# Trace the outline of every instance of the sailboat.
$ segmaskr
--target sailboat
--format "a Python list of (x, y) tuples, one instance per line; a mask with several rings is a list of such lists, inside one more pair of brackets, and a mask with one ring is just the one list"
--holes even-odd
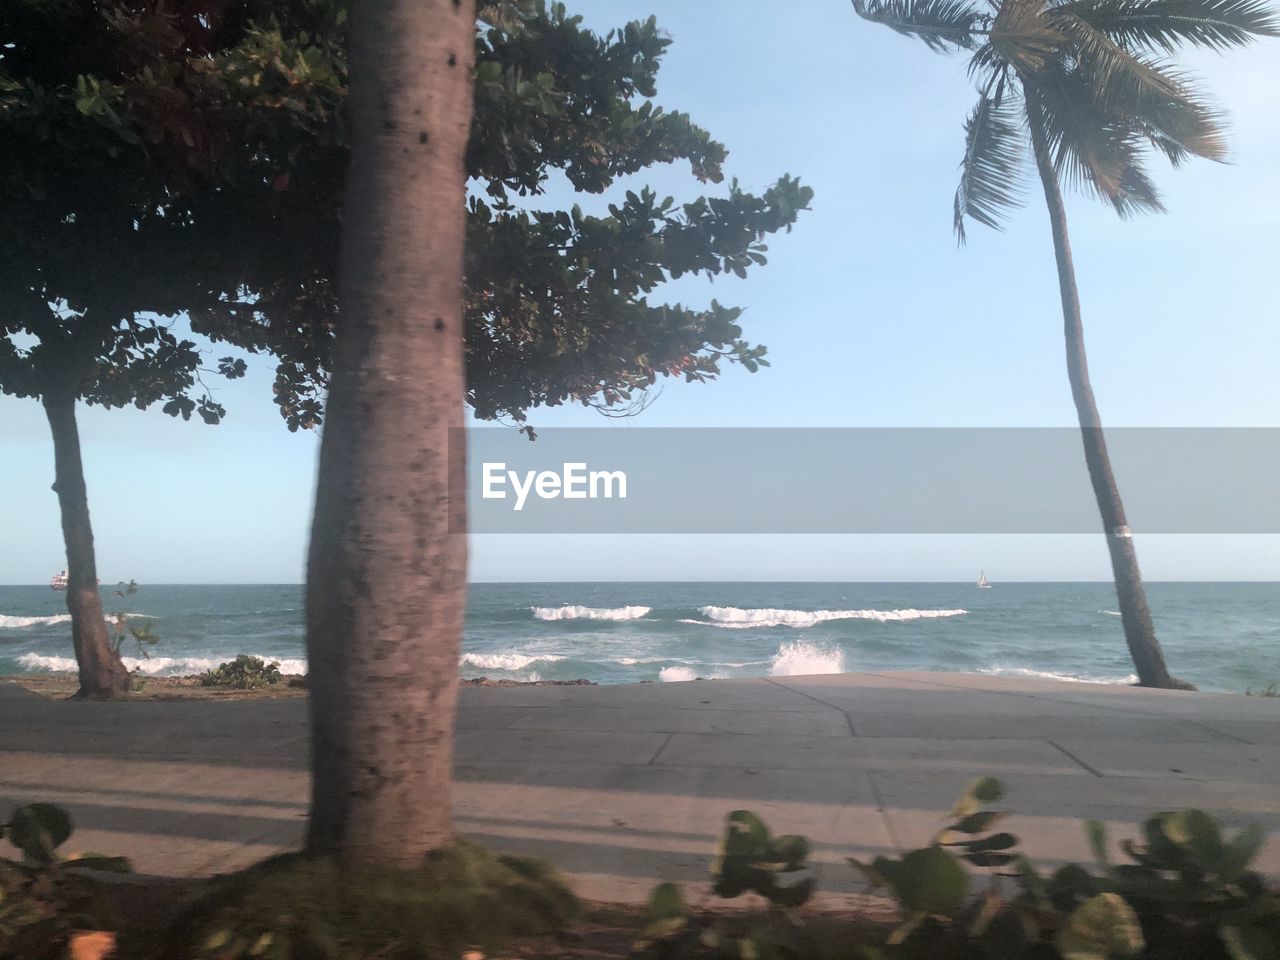
[(985, 575), (985, 571), (980, 571), (980, 576), (976, 585), (978, 589), (991, 589), (992, 585)]

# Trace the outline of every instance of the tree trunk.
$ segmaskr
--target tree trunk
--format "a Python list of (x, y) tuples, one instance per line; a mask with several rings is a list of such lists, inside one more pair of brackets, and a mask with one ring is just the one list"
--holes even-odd
[(1125, 637), (1141, 686), (1175, 689), (1195, 689), (1191, 685), (1170, 676), (1156, 635), (1123, 505), (1109, 459), (1108, 449), (1089, 378), (1079, 299), (1069, 241), (1065, 209), (1042, 122), (1029, 92), (1028, 112), (1033, 150), (1043, 187), (1052, 230), (1063, 311), (1068, 374), (1081, 431), (1086, 462), (1107, 541)]
[(51, 428), (55, 457), (55, 481), (53, 488), (58, 495), (67, 560), (68, 585), (66, 591), (67, 608), (71, 616), (73, 644), (79, 672), (79, 697), (100, 699), (119, 696), (128, 693), (130, 681), (128, 672), (110, 640), (98, 588), (94, 547), (75, 413), (75, 397), (71, 392), (45, 391), (42, 401)]
[(452, 743), (466, 583), (465, 503), (462, 496), (463, 454), (449, 455), (463, 423), (464, 389), (461, 294), (465, 219), (464, 154), (471, 124), (474, 8), (463, 0), (356, 0), (351, 17), (350, 47), (352, 150), (347, 183), (339, 280), (341, 319), (321, 450), (308, 571), (307, 618), (313, 785), (308, 851), (358, 863), (410, 866), (452, 839)]

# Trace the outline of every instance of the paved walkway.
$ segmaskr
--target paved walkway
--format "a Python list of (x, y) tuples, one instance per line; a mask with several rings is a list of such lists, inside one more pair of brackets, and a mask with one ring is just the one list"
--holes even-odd
[[(581, 893), (599, 900), (638, 901), (656, 880), (702, 881), (724, 813), (737, 808), (755, 809), (779, 832), (804, 833), (816, 842), (820, 888), (834, 892), (862, 889), (844, 856), (869, 856), (925, 842), (960, 789), (973, 775), (995, 774), (1008, 785), (1009, 829), (1023, 837), (1026, 851), (1044, 865), (1090, 857), (1078, 820), (1093, 817), (1113, 823), (1113, 837), (1129, 836), (1145, 814), (1174, 807), (1200, 805), (1236, 825), (1253, 822), (1280, 829), (1280, 700), (950, 674), (896, 673), (587, 687), (466, 688), (462, 692), (458, 732), (457, 811), (460, 829), (501, 849), (545, 855), (572, 874)], [(302, 700), (103, 704), (48, 701), (0, 683), (0, 815), (16, 802), (43, 800), (66, 804), (76, 819), (78, 848), (131, 855), (144, 872), (187, 877), (228, 871), (298, 843), (303, 833), (307, 799), (305, 706)], [(1263, 852), (1262, 867), (1280, 876), (1280, 836)]]

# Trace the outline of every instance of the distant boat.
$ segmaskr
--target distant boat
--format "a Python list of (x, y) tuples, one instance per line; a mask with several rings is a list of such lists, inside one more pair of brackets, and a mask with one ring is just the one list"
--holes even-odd
[[(64, 591), (67, 589), (69, 580), (66, 569), (55, 575), (51, 578), (50, 585), (51, 589), (55, 591)], [(96, 582), (100, 585), (101, 583), (100, 577)]]
[(985, 575), (985, 571), (980, 571), (980, 576), (976, 585), (978, 589), (991, 589), (992, 585)]

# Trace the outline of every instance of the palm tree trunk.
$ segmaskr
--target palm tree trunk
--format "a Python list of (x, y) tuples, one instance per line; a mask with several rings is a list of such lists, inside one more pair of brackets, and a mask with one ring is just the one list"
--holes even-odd
[(53, 488), (58, 495), (67, 560), (68, 583), (66, 593), (67, 608), (71, 616), (73, 644), (79, 672), (79, 689), (76, 697), (102, 699), (120, 696), (128, 693), (130, 680), (128, 672), (110, 640), (97, 583), (95, 552), (75, 412), (75, 395), (63, 390), (46, 390), (42, 401), (52, 433), (55, 457), (55, 481)]
[(1132, 538), (1110, 462), (1105, 437), (1089, 378), (1079, 299), (1069, 241), (1065, 209), (1044, 128), (1028, 90), (1028, 114), (1033, 150), (1043, 187), (1052, 230), (1063, 311), (1068, 374), (1081, 431), (1086, 463), (1106, 536), (1125, 637), (1141, 686), (1175, 689), (1195, 689), (1191, 685), (1172, 677), (1167, 670), (1148, 606)]
[(463, 424), (464, 390), (461, 299), (465, 214), (464, 153), (471, 123), (474, 7), (464, 0), (356, 0), (351, 16), (350, 44), (352, 149), (347, 184), (339, 280), (341, 319), (322, 445), (308, 570), (307, 618), (313, 786), (308, 851), (354, 862), (408, 867), (452, 839), (452, 743), (466, 583), (465, 505), (461, 492), (463, 454), (450, 448)]

